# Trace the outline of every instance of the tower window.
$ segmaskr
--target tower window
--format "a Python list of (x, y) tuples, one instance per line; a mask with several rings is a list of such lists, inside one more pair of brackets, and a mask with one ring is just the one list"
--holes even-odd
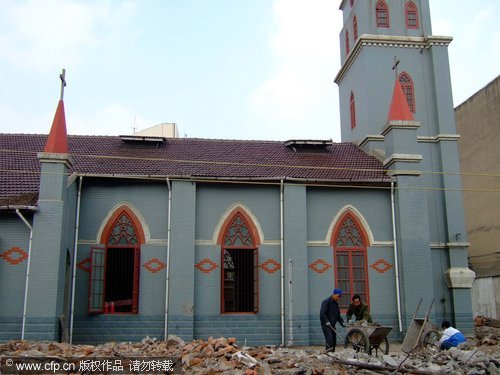
[(350, 4), (351, 8), (352, 8), (354, 4), (354, 0), (350, 0)]
[(355, 42), (358, 38), (358, 26), (357, 19), (356, 15), (354, 15), (353, 20), (353, 32), (354, 40)]
[(390, 24), (389, 23), (389, 10), (387, 4), (384, 0), (381, 0), (377, 2), (376, 7), (376, 17), (377, 27), (384, 27), (388, 28)]
[(409, 29), (414, 29), (419, 28), (418, 15), (418, 9), (414, 2), (412, 1), (408, 1), (405, 6), (406, 27)]
[(347, 30), (346, 29), (345, 36), (345, 41), (346, 53), (346, 57), (349, 54), (350, 50), (349, 38), (349, 34)]
[(350, 97), (350, 115), (351, 125), (351, 129), (354, 129), (356, 126), (356, 119), (355, 102), (355, 98), (353, 92), (351, 92)]
[(398, 79), (402, 89), (405, 95), (411, 112), (415, 113), (416, 108), (414, 92), (414, 86), (413, 81), (409, 75), (405, 72), (403, 72), (399, 75)]

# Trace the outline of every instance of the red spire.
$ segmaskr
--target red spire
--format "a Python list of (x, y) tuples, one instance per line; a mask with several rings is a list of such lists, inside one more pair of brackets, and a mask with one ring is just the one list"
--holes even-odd
[(391, 103), (387, 121), (411, 121), (414, 119), (409, 107), (407, 100), (404, 94), (400, 84), (398, 80), (396, 80), (395, 84)]
[(49, 136), (46, 144), (44, 152), (51, 153), (55, 153), (68, 154), (68, 147), (66, 125), (64, 106), (63, 100), (61, 99), (58, 104), (56, 112), (54, 118)]

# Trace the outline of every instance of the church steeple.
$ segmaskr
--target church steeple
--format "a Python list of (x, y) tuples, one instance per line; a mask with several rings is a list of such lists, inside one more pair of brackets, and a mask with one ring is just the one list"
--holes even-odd
[(46, 145), (44, 151), (46, 153), (53, 153), (68, 154), (68, 147), (66, 125), (63, 96), (64, 94), (64, 87), (66, 86), (65, 75), (65, 68), (60, 75), (61, 83), (61, 94), (52, 125)]

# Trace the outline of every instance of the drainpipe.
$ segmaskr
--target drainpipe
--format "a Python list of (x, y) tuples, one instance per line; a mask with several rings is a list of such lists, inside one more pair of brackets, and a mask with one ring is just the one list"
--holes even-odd
[(79, 223), (81, 196), (83, 176), (79, 176), (79, 183), (77, 195), (77, 204), (76, 209), (74, 242), (73, 257), (72, 277), (71, 296), (70, 319), (70, 324), (69, 343), (72, 344), (73, 333), (74, 313), (76, 275), (77, 256), (78, 246)]
[(21, 340), (24, 340), (25, 332), (26, 317), (27, 303), (28, 292), (29, 282), (30, 264), (31, 258), (32, 240), (33, 234), (33, 229), (32, 227), (22, 214), (19, 209), (16, 209), (16, 213), (29, 229), (30, 231), (28, 254), (27, 266), (26, 275), (25, 289), (23, 309), (22, 332)]
[(294, 322), (293, 311), (293, 262), (292, 258), (289, 258), (289, 313), (288, 311), (289, 317), (289, 335), (288, 346), (293, 346), (293, 326)]
[(167, 340), (168, 336), (168, 320), (169, 298), (169, 284), (170, 262), (170, 249), (171, 227), (171, 216), (172, 196), (172, 192), (170, 180), (168, 177), (166, 180), (168, 188), (168, 200), (167, 223), (167, 249), (166, 260), (167, 266), (166, 266), (165, 289), (165, 296), (164, 331), (164, 339)]
[(280, 265), (281, 263), (280, 273), (281, 283), (280, 287), (281, 291), (281, 308), (280, 312), (281, 316), (281, 346), (285, 346), (285, 316), (284, 307), (285, 303), (284, 278), (284, 198), (284, 187), (283, 180), (281, 180), (280, 185)]
[(395, 193), (394, 186), (394, 182), (391, 182), (391, 204), (392, 216), (393, 238), (394, 259), (395, 265), (395, 279), (396, 285), (397, 303), (397, 307), (399, 328), (399, 332), (402, 332), (401, 302), (400, 290), (399, 277), (398, 254), (397, 242), (396, 219), (394, 197)]

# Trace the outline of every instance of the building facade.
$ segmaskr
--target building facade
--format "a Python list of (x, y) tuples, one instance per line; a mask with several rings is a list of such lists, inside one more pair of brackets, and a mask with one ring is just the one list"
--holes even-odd
[[(66, 136), (64, 101), (59, 103), (49, 136), (12, 134), (0, 135), (1, 162), (0, 199), (0, 340), (20, 338), (53, 340), (64, 339), (79, 343), (142, 339), (147, 335), (162, 338), (172, 334), (188, 339), (230, 335), (249, 345), (268, 344), (299, 345), (322, 344), (324, 340), (319, 323), (319, 306), (335, 286), (344, 290), (343, 310), (355, 292), (369, 303), (374, 321), (394, 327), (392, 338), (403, 338), (421, 298), (423, 309), (432, 305), (431, 320), (449, 319), (465, 333), (473, 329), (470, 291), (473, 275), (468, 268), (460, 179), (449, 173), (459, 169), (446, 47), (451, 39), (419, 35), (430, 32), (428, 1), (400, 1), (386, 3), (382, 1), (341, 1), (345, 24), (341, 34), (347, 48), (342, 53), (342, 66), (336, 80), (339, 85), (343, 144), (319, 140), (291, 140), (284, 142), (213, 140), (134, 135), (117, 137)], [(404, 80), (391, 69), (396, 54), (400, 70)], [(413, 107), (408, 89), (414, 93)]]

